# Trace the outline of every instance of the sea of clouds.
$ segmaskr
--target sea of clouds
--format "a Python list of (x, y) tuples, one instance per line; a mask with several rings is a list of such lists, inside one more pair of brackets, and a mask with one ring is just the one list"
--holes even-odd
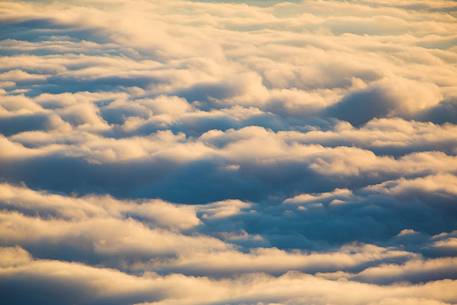
[(0, 302), (9, 305), (122, 305), (126, 304), (159, 305), (446, 305), (457, 304), (457, 2), (436, 0), (282, 1), (75, 0), (69, 1), (2, 1), (0, 8)]

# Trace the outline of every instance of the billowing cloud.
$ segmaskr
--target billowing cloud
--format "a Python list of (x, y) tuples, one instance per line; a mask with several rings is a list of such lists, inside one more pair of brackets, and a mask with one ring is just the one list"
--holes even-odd
[(413, 117), (418, 114), (439, 104), (442, 98), (440, 91), (438, 86), (421, 82), (414, 82), (409, 80), (399, 79), (386, 79), (372, 84), (367, 88), (350, 93), (335, 105), (329, 109), (330, 114), (338, 118), (349, 122), (355, 125), (359, 125), (367, 122), (374, 118), (393, 117)]
[(7, 304), (217, 304), (456, 305), (457, 205), (457, 49), (457, 4), (451, 0), (373, 1), (234, 1), (162, 1), (78, 0), (65, 2), (8, 0), (0, 2), (0, 242), (0, 295)]

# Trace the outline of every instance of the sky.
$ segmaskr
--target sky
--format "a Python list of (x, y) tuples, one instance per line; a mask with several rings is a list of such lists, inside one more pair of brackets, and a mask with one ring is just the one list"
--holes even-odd
[(457, 2), (444, 0), (276, 1), (96, 0), (46, 1), (0, 0), (0, 294), (3, 304), (16, 305), (453, 305), (457, 304)]

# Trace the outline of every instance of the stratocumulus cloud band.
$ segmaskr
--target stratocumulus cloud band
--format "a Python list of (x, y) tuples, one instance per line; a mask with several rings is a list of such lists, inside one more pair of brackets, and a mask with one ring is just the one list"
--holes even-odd
[(457, 6), (454, 1), (435, 0), (393, 1), (382, 0), (344, 1), (197, 1), (115, 0), (33, 1), (0, 1), (0, 296), (4, 304), (147, 304), (162, 305), (181, 304), (448, 305), (457, 304)]

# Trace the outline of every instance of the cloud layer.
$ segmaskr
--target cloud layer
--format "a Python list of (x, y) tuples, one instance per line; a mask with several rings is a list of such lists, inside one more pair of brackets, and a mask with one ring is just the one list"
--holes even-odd
[(174, 304), (395, 305), (457, 305), (457, 41), (456, 2), (443, 0), (387, 1), (165, 1), (78, 0), (65, 2), (8, 0), (0, 2), (0, 295), (7, 304), (139, 304), (170, 305)]

